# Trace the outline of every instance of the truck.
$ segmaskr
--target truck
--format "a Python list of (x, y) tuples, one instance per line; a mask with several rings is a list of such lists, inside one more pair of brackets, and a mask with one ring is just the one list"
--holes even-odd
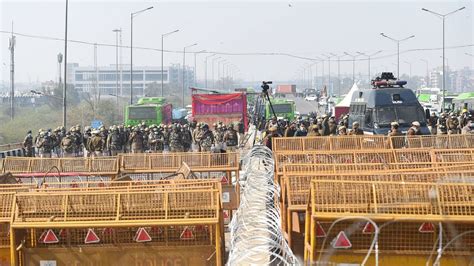
[(411, 127), (411, 123), (415, 121), (419, 122), (421, 127), (420, 130), (422, 134), (428, 134), (430, 133), (427, 127), (426, 115), (414, 92), (408, 88), (403, 88), (407, 81), (395, 80), (391, 72), (382, 73), (382, 78), (378, 78), (372, 82), (373, 88), (369, 89), (358, 89), (353, 92), (349, 110), (349, 126), (354, 122), (358, 122), (365, 134), (387, 134), (390, 129), (392, 122), (398, 122), (400, 126), (399, 128), (404, 134)]
[(124, 124), (127, 125), (134, 126), (144, 122), (146, 125), (161, 124), (170, 124), (172, 121), (172, 104), (166, 102), (165, 98), (161, 97), (144, 97), (139, 99), (137, 103), (132, 105), (128, 105), (125, 110), (125, 115)]
[(277, 85), (276, 88), (275, 92), (275, 96), (280, 96), (284, 97), (286, 95), (295, 95), (296, 93), (296, 85)]
[(235, 93), (228, 93), (206, 94), (192, 94), (192, 115), (190, 119), (199, 122), (203, 122), (211, 125), (215, 123), (222, 122), (226, 124), (243, 122), (246, 128), (248, 123), (247, 110), (247, 98), (245, 92), (239, 92)]

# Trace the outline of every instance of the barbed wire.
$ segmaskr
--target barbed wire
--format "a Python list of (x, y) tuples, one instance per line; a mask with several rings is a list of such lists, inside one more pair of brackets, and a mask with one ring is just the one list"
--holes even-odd
[(281, 220), (279, 204), (280, 187), (274, 183), (274, 163), (272, 152), (265, 146), (259, 145), (255, 145), (251, 150), (243, 159), (243, 169), (244, 173), (240, 181), (242, 194), (240, 205), (229, 226), (231, 235), (228, 265), (297, 265), (297, 260), (287, 243), (281, 230)]

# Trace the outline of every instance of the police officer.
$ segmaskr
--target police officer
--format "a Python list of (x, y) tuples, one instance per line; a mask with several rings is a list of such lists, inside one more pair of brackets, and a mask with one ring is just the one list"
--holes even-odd
[(201, 151), (200, 144), (201, 126), (202, 126), (201, 123), (198, 123), (192, 133), (193, 145), (192, 144), (194, 153), (195, 152), (199, 152)]
[(364, 134), (363, 130), (359, 128), (359, 122), (355, 121), (354, 123), (353, 121), (352, 128), (348, 134), (349, 135), (364, 135)]
[(296, 124), (295, 122), (291, 122), (291, 124), (286, 128), (284, 133), (284, 137), (294, 137), (297, 130), (296, 128)]
[(341, 136), (346, 136), (347, 134), (347, 129), (344, 125), (340, 125), (342, 126), (339, 126), (338, 131), (338, 135)]
[(435, 112), (432, 112), (429, 118), (428, 119), (428, 127), (431, 133), (431, 135), (437, 135), (437, 129), (438, 119), (439, 119)]
[(42, 131), (39, 135), (39, 137), (37, 141), (36, 146), (37, 147), (39, 152), (39, 156), (42, 158), (51, 158), (51, 151), (52, 147), (51, 140), (47, 132)]
[(33, 141), (32, 132), (33, 131), (29, 130), (26, 135), (23, 142), (23, 148), (25, 149), (25, 153), (26, 157), (34, 157), (34, 152)]
[(183, 147), (183, 151), (186, 152), (190, 151), (192, 144), (192, 135), (188, 125), (186, 124), (185, 124), (182, 129), (182, 137)]
[(122, 138), (119, 131), (118, 127), (112, 126), (111, 131), (108, 135), (107, 140), (107, 149), (110, 153), (111, 156), (115, 156), (123, 150), (123, 145)]
[(143, 136), (139, 128), (140, 127), (135, 127), (134, 126), (133, 131), (130, 136), (129, 142), (131, 143), (131, 152), (134, 153), (142, 153), (143, 151)]
[(453, 112), (449, 118), (448, 117), (446, 124), (447, 122), (448, 134), (459, 134), (460, 132), (459, 123), (460, 125), (459, 120), (455, 114)]
[(407, 137), (411, 137), (419, 135), (421, 135), (420, 127), (420, 123), (418, 121), (414, 121), (413, 123), (412, 121), (412, 127), (409, 128), (407, 132)]
[(465, 125), (462, 129), (461, 134), (474, 134), (474, 120), (471, 115), (471, 117), (467, 119), (466, 127)]
[(94, 157), (98, 157), (102, 156), (103, 148), (105, 145), (102, 137), (99, 130), (96, 130), (92, 131), (92, 136), (89, 140), (89, 148), (91, 151), (91, 156)]
[(296, 131), (294, 136), (297, 137), (302, 137), (307, 135), (307, 131), (304, 123), (300, 123), (300, 126), (298, 130)]
[(229, 124), (228, 128), (224, 135), (223, 139), (226, 145), (226, 151), (231, 152), (235, 152), (238, 145), (238, 133), (235, 129), (233, 124)]
[(269, 128), (269, 132), (265, 137), (263, 143), (270, 149), (272, 149), (272, 139), (276, 137), (280, 137), (280, 136), (277, 131), (278, 131), (278, 128), (275, 126), (273, 126)]
[(388, 136), (402, 136), (403, 134), (399, 129), (399, 123), (397, 122), (392, 122), (391, 124), (391, 128), (389, 132), (388, 131)]
[(214, 144), (214, 137), (212, 133), (209, 129), (209, 125), (205, 124), (202, 126), (202, 130), (199, 137), (200, 141), (200, 143), (201, 151), (206, 152), (212, 151), (211, 150), (211, 148)]
[(63, 157), (67, 158), (74, 157), (74, 140), (72, 137), (70, 132), (68, 132), (65, 134), (67, 135), (62, 138), (60, 146), (61, 148)]
[(172, 128), (172, 130), (169, 136), (169, 143), (170, 151), (173, 152), (182, 152), (183, 150), (182, 137), (177, 124), (174, 124)]

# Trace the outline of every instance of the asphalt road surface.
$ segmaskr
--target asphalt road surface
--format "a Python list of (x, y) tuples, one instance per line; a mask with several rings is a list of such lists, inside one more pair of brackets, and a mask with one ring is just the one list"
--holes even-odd
[[(305, 101), (304, 98), (298, 97), (288, 97), (287, 95), (287, 99), (291, 99), (295, 101), (296, 109), (296, 111), (300, 112), (300, 114), (308, 114), (311, 112), (315, 112), (319, 110), (318, 103), (317, 101)], [(319, 108), (322, 109), (324, 108)]]

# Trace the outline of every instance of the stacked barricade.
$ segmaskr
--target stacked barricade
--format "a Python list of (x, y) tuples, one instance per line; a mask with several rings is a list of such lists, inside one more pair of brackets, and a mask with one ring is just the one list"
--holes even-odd
[[(8, 198), (4, 194), (0, 198), (1, 206), (9, 206), (9, 209), (0, 209), (8, 217), (10, 241), (11, 258), (12, 264), (36, 263), (53, 253), (56, 259), (70, 263), (83, 263), (93, 261), (100, 264), (105, 264), (119, 261), (116, 256), (125, 255), (101, 256), (103, 252), (113, 252), (103, 247), (122, 246), (122, 251), (130, 247), (140, 250), (147, 256), (154, 256), (154, 260), (163, 260), (175, 256), (175, 263), (187, 261), (192, 257), (197, 265), (221, 265), (223, 261), (223, 226), (221, 192), (222, 186), (219, 180), (162, 180), (160, 181), (126, 181), (82, 182), (71, 188), (71, 183), (44, 183), (38, 188), (29, 188), (28, 191), (8, 192)], [(86, 257), (70, 249), (69, 253), (64, 251), (64, 247), (78, 247), (95, 252), (98, 256)], [(161, 252), (149, 254), (146, 247), (153, 247)], [(127, 257), (121, 263), (133, 262)], [(16, 247), (21, 243), (21, 249)]]
[(368, 181), (342, 180), (314, 180), (311, 182), (305, 230), (305, 263), (313, 265), (331, 265), (337, 261), (350, 260), (354, 263), (381, 265), (400, 265), (404, 260), (404, 256), (410, 256), (410, 265), (437, 265), (443, 261), (442, 265), (468, 265), (474, 250), (473, 234), (474, 230), (474, 183), (428, 182)]
[(272, 150), (276, 153), (301, 151), (342, 150), (380, 150), (406, 148), (422, 148), (451, 149), (474, 148), (474, 136), (469, 134), (463, 135), (457, 134), (455, 135), (435, 135), (413, 136), (409, 137), (405, 136), (400, 136), (394, 137), (379, 135), (367, 135), (316, 137), (288, 137), (276, 138), (272, 140)]

